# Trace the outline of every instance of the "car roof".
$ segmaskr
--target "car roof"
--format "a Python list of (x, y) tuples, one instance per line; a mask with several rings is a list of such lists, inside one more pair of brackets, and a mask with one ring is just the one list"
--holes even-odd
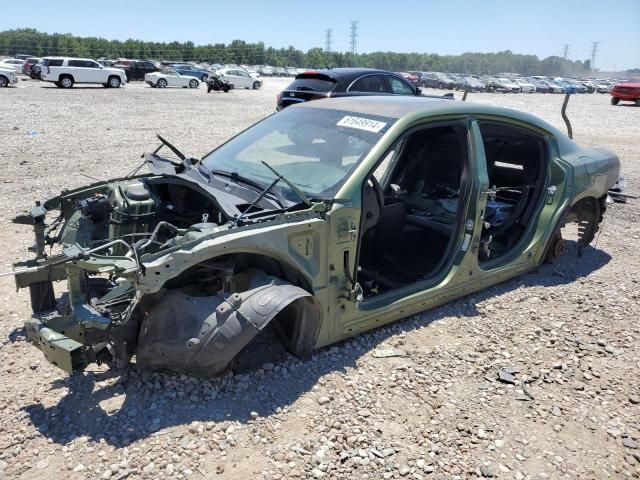
[(371, 96), (358, 96), (327, 98), (320, 101), (305, 102), (287, 107), (296, 109), (305, 108), (316, 108), (338, 110), (368, 115), (376, 115), (399, 119), (406, 116), (417, 113), (429, 116), (452, 114), (456, 115), (489, 115), (506, 117), (521, 121), (560, 136), (565, 135), (554, 127), (543, 120), (527, 113), (516, 110), (465, 101), (465, 102), (439, 98), (398, 95), (389, 95), (381, 96), (373, 95)]
[(366, 68), (348, 68), (343, 68), (323, 69), (313, 70), (309, 70), (299, 74), (296, 78), (305, 76), (306, 75), (325, 75), (336, 80), (341, 80), (353, 78), (369, 73), (370, 74), (376, 73), (393, 75), (397, 76), (396, 73), (380, 69)]

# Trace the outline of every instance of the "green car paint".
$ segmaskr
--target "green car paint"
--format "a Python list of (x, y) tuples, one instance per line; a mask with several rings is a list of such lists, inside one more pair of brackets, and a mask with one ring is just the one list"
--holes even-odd
[[(583, 227), (582, 248), (591, 240), (604, 211), (606, 194), (619, 176), (619, 159), (607, 150), (581, 148), (556, 128), (526, 113), (463, 102), (395, 97), (359, 97), (324, 100), (295, 106), (258, 123), (264, 129), (283, 116), (325, 115), (351, 117), (363, 122), (357, 128), (380, 132), (329, 198), (313, 198), (310, 208), (301, 203), (287, 208), (275, 208), (276, 198), (255, 207), (242, 206), (247, 218), (237, 223), (220, 208), (221, 200), (205, 192), (197, 170), (208, 163), (188, 160), (176, 167), (157, 155), (146, 155), (152, 174), (99, 183), (64, 193), (42, 205), (46, 211), (60, 210), (60, 235), (48, 233), (45, 241), (36, 229), (37, 243), (61, 243), (63, 253), (47, 258), (39, 248), (36, 259), (16, 263), (16, 286), (30, 288), (35, 315), (26, 322), (28, 336), (45, 354), (46, 358), (69, 373), (82, 370), (88, 363), (108, 358), (121, 367), (136, 353), (141, 368), (176, 370), (199, 376), (215, 375), (272, 320), (288, 349), (301, 356), (354, 335), (444, 303), (530, 271), (548, 258), (565, 222), (578, 220)], [(437, 125), (463, 125), (467, 132), (468, 162), (461, 205), (441, 268), (426, 278), (378, 293), (374, 286), (364, 295), (359, 263), (364, 221), (363, 190), (382, 160), (411, 132)], [(496, 258), (480, 259), (486, 236), (486, 208), (492, 192), (481, 128), (483, 122), (522, 128), (541, 140), (548, 162), (531, 205), (529, 220), (507, 252)], [(201, 222), (177, 227), (160, 224), (163, 213), (175, 219), (169, 199), (185, 193), (207, 201), (220, 218), (214, 223), (203, 213)], [(53, 302), (51, 282), (68, 279), (69, 304), (62, 309)], [(219, 291), (207, 284), (207, 296), (193, 291), (193, 285), (210, 270)], [(140, 200), (126, 197), (141, 181), (152, 192)], [(312, 137), (308, 144), (276, 147), (297, 154), (305, 149), (319, 149)], [(227, 191), (245, 194), (237, 175), (225, 185)], [(15, 221), (38, 224), (42, 219), (39, 212)], [(305, 173), (299, 165), (286, 171), (300, 182)], [(179, 311), (168, 299), (176, 298), (187, 307)], [(157, 245), (144, 246), (146, 238), (158, 238)], [(235, 138), (247, 138), (255, 131), (252, 127)], [(222, 149), (233, 150), (234, 138)], [(172, 230), (161, 239), (162, 228)], [(113, 217), (121, 208), (125, 216)], [(149, 214), (147, 224), (139, 218)]]

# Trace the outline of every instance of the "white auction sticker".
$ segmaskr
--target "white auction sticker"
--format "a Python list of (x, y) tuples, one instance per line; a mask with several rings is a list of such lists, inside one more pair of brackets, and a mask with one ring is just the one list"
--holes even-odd
[(349, 127), (368, 131), (376, 133), (380, 132), (387, 124), (383, 122), (378, 121), (360, 117), (348, 116), (344, 116), (337, 124), (337, 126)]

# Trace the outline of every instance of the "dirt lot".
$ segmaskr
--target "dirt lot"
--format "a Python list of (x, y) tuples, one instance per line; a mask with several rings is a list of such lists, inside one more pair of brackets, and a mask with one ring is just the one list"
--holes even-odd
[[(640, 477), (640, 255), (640, 203), (610, 205), (597, 245), (578, 259), (574, 248), (558, 263), (485, 291), (317, 353), (309, 362), (289, 358), (246, 373), (203, 382), (184, 377), (138, 373), (133, 367), (120, 375), (92, 365), (86, 373), (71, 378), (45, 361), (40, 352), (25, 341), (21, 323), (30, 313), (27, 290), (16, 294), (11, 277), (0, 277), (0, 478), (114, 478), (274, 479), (283, 478), (384, 478), (441, 479), (491, 477), (514, 479), (591, 479)], [(65, 91), (28, 80), (0, 92), (0, 156), (5, 170), (0, 183), (0, 271), (8, 271), (13, 260), (24, 257), (32, 236), (30, 229), (10, 224), (10, 217), (64, 188), (125, 174), (139, 163), (141, 151), (155, 148), (157, 131), (193, 156), (201, 156), (230, 136), (274, 111), (276, 94), (288, 80), (267, 79), (263, 90), (208, 94), (204, 90), (154, 89), (137, 83), (118, 90), (88, 87)], [(620, 155), (631, 192), (640, 192), (640, 107), (610, 106), (608, 95), (588, 94), (573, 97), (569, 110), (578, 143), (608, 148)], [(474, 94), (469, 100), (518, 108), (537, 115), (562, 128), (559, 95)], [(516, 385), (498, 383), (496, 374), (501, 367), (516, 367)], [(382, 359), (382, 347), (395, 347), (402, 356)]]

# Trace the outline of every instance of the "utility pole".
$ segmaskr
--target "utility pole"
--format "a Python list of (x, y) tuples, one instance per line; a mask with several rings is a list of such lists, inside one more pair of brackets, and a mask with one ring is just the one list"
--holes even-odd
[(327, 29), (325, 33), (326, 33), (325, 46), (325, 52), (327, 53), (331, 53), (332, 41), (332, 29)]
[(568, 59), (570, 44), (565, 44), (563, 45), (562, 54), (562, 58), (566, 60)]
[(590, 66), (592, 71), (595, 71), (596, 59), (600, 42), (598, 41), (594, 41), (596, 42), (592, 42), (592, 50), (590, 60)]
[(351, 53), (355, 56), (357, 53), (357, 42), (358, 32), (357, 34), (358, 26), (359, 21), (350, 21), (351, 25), (350, 30), (351, 30), (350, 37), (351, 49)]

